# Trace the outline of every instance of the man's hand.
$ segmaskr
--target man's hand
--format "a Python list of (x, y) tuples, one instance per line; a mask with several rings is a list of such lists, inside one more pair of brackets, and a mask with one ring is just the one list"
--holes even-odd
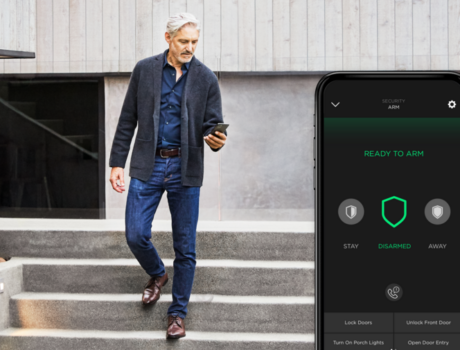
[(209, 135), (204, 137), (204, 139), (209, 146), (214, 149), (217, 149), (222, 147), (225, 143), (227, 138), (225, 134), (217, 131), (215, 132), (217, 136), (210, 134)]
[[(120, 167), (113, 167), (111, 171), (110, 180), (109, 180), (111, 183), (114, 190), (120, 193), (121, 193), (125, 190), (124, 185), (125, 187), (124, 180), (124, 169)], [(117, 183), (117, 180), (120, 180), (120, 184)]]

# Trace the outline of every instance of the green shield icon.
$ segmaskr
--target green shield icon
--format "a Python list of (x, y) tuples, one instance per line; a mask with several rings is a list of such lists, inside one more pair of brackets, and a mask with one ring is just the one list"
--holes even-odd
[[(393, 196), (386, 199), (382, 200), (382, 216), (385, 222), (388, 223), (391, 227), (395, 228), (402, 223), (405, 219), (407, 215), (407, 201), (401, 198), (394, 196)], [(402, 202), (404, 206), (402, 218), (397, 222), (393, 223), (386, 217), (385, 212), (385, 203), (386, 203), (392, 200), (396, 200)]]

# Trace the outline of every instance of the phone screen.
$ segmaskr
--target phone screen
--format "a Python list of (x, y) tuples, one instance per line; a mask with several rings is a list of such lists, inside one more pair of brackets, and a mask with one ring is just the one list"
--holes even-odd
[(440, 73), (380, 74), (335, 74), (323, 79), (317, 88), (316, 107), (316, 231), (317, 235), (316, 268), (316, 338), (318, 349), (385, 349), (389, 350), (422, 349), (460, 349), (460, 77), (454, 73)]

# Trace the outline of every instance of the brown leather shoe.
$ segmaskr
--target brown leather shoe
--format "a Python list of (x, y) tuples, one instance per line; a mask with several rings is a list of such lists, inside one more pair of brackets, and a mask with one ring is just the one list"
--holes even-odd
[(184, 319), (178, 316), (169, 315), (168, 318), (168, 326), (166, 339), (177, 339), (185, 336), (186, 334), (185, 332), (185, 328)]
[(151, 277), (147, 283), (144, 287), (143, 298), (142, 296), (142, 301), (144, 305), (151, 305), (155, 304), (157, 300), (159, 300), (161, 292), (161, 288), (168, 282), (168, 275), (166, 272), (164, 276), (158, 277)]

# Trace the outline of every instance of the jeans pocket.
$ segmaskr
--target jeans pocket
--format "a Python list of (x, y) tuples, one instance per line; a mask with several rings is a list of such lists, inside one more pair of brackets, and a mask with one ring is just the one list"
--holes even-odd
[(146, 182), (143, 181), (139, 179), (133, 177), (132, 176), (130, 180), (130, 184), (129, 188), (130, 190), (139, 191), (143, 190), (145, 186)]

